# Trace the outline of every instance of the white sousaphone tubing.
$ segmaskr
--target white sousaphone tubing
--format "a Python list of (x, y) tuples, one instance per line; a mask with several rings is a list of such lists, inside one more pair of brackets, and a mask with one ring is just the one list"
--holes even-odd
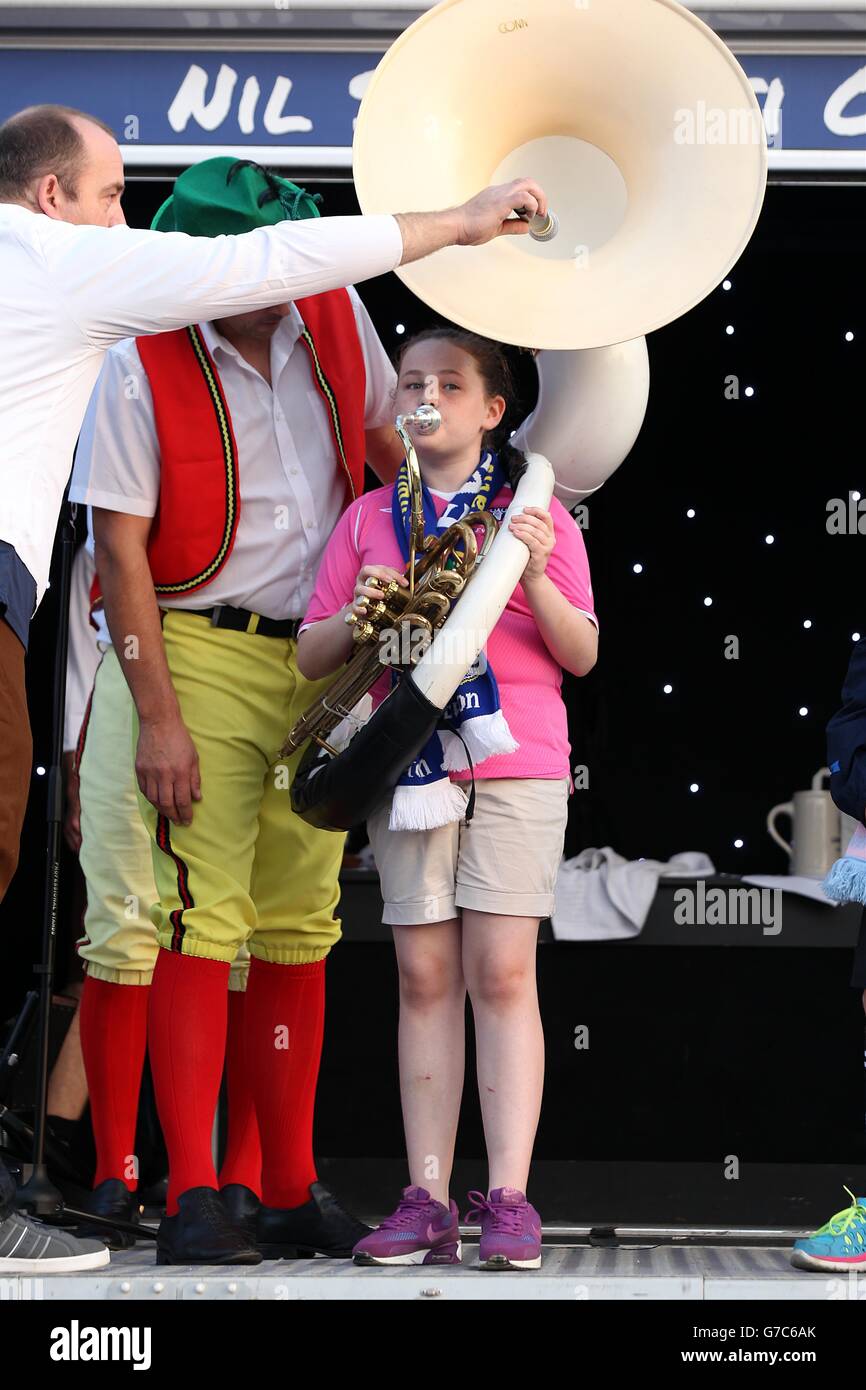
[(489, 551), (455, 604), (454, 608), (409, 676), (420, 692), (436, 707), (444, 709), (486, 643), (524, 571), (529, 555), (527, 546), (508, 530), (512, 517), (528, 506), (548, 510), (553, 492), (554, 476), (550, 462), (540, 454), (528, 453), (526, 468)]

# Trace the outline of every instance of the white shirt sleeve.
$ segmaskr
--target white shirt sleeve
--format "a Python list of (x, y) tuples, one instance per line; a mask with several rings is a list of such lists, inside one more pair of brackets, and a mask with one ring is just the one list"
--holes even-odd
[(397, 378), (396, 373), (362, 300), (352, 286), (348, 290), (353, 307), (365, 363), (366, 381), (365, 412), (365, 429), (375, 429), (387, 424), (393, 424), (396, 417), (394, 398)]
[(390, 271), (400, 263), (404, 249), (398, 224), (390, 214), (286, 221), (237, 236), (200, 237), (128, 228), (75, 225), (40, 216), (38, 238), (59, 306), (63, 306), (90, 346), (105, 348), (126, 336), (159, 332), (313, 295)]
[(68, 752), (76, 747), (86, 708), (101, 655), (97, 642), (97, 635), (89, 621), (90, 591), (94, 573), (93, 558), (83, 544), (77, 551), (73, 561), (69, 608), (69, 640), (67, 662), (63, 751)]
[(155, 516), (159, 500), (160, 458), (150, 386), (134, 340), (128, 340), (117, 345), (106, 354), (101, 372), (88, 405), (77, 448), (69, 500), (105, 509), (145, 517)]

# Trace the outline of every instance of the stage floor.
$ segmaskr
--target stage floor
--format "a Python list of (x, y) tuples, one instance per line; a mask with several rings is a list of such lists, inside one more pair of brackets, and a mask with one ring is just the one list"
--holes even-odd
[(420, 1298), (531, 1300), (813, 1300), (832, 1301), (858, 1297), (857, 1277), (799, 1271), (790, 1266), (789, 1246), (638, 1244), (605, 1249), (572, 1243), (557, 1245), (555, 1236), (548, 1236), (539, 1270), (494, 1272), (477, 1269), (477, 1244), (465, 1242), (461, 1267), (359, 1267), (348, 1261), (321, 1258), (267, 1262), (255, 1267), (211, 1267), (155, 1266), (153, 1253), (143, 1243), (131, 1251), (114, 1254), (108, 1267), (88, 1273), (4, 1280), (6, 1298), (61, 1300), (412, 1300)]

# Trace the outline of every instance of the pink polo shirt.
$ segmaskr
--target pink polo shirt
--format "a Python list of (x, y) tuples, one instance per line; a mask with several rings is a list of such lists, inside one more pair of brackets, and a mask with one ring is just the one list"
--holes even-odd
[[(492, 756), (475, 767), (476, 778), (524, 778), (559, 779), (570, 775), (566, 710), (561, 695), (562, 671), (542, 639), (519, 583), (488, 640), (487, 655), (498, 684), (501, 706), (519, 748), (515, 753)], [(304, 621), (305, 627), (334, 615), (352, 599), (358, 574), (364, 564), (385, 565), (401, 571), (406, 567), (392, 526), (390, 485), (364, 494), (344, 512), (327, 545)], [(569, 512), (554, 497), (549, 508), (555, 531), (555, 544), (545, 572), (564, 596), (596, 626), (588, 562), (582, 534)], [(514, 496), (510, 487), (504, 487), (490, 505), (499, 520)], [(390, 687), (387, 675), (372, 690), (375, 707)], [(444, 510), (448, 498), (433, 492), (437, 516)], [(454, 781), (469, 780), (469, 771), (449, 774)]]

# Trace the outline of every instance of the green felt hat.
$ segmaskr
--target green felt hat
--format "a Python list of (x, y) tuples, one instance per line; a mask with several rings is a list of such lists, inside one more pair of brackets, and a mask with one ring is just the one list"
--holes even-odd
[(293, 183), (276, 175), (250, 160), (219, 156), (200, 162), (181, 173), (175, 183), (173, 192), (156, 213), (151, 224), (152, 230), (184, 232), (191, 235), (212, 237), (224, 234), (241, 234), (262, 226), (273, 225), (287, 219), (295, 220), (319, 216), (320, 194), (312, 195)]

